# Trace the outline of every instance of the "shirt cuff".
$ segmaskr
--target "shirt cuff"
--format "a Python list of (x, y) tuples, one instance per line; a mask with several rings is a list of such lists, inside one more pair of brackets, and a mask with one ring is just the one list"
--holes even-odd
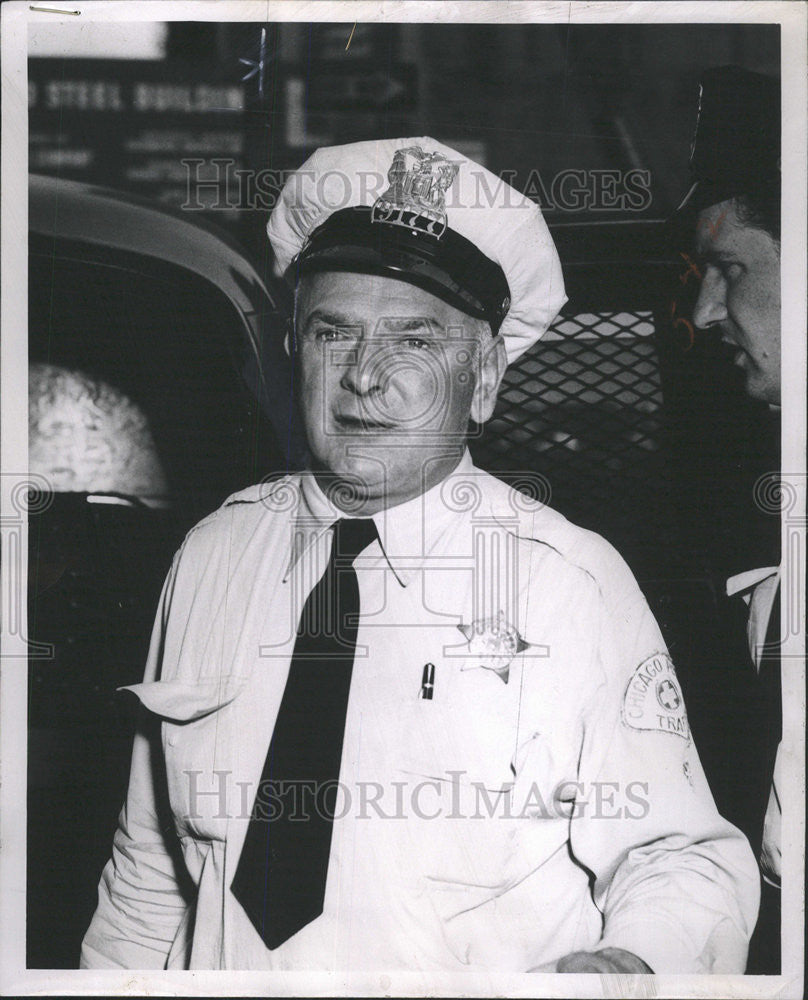
[[(702, 954), (694, 950), (694, 941), (680, 924), (657, 917), (650, 917), (646, 914), (642, 918), (634, 917), (630, 920), (608, 923), (603, 936), (596, 946), (596, 950), (607, 948), (620, 948), (632, 953), (645, 962), (654, 973), (685, 974), (708, 972), (714, 971), (705, 967)], [(740, 961), (740, 972), (744, 969), (746, 957), (745, 952)]]

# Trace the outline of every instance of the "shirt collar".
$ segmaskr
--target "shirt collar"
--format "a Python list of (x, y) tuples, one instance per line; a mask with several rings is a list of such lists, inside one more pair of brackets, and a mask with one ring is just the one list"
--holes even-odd
[[(382, 554), (401, 585), (405, 587), (430, 554), (438, 541), (444, 537), (448, 524), (456, 512), (446, 495), (447, 482), (452, 478), (465, 476), (469, 484), (475, 469), (469, 451), (465, 450), (456, 468), (443, 480), (426, 492), (403, 503), (377, 512), (373, 517), (377, 529)], [(344, 513), (322, 491), (312, 473), (303, 473), (300, 482), (300, 495), (289, 560), (283, 578), (285, 582), (300, 559)]]
[(729, 578), (726, 583), (726, 592), (729, 597), (746, 593), (751, 590), (765, 580), (773, 576), (779, 576), (779, 567), (775, 566), (773, 567), (765, 567), (751, 570), (740, 573)]

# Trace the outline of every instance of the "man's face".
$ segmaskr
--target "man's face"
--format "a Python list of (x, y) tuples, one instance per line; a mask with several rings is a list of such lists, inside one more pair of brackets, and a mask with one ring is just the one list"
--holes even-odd
[(768, 233), (743, 223), (739, 218), (734, 201), (726, 201), (709, 207), (700, 213), (697, 225), (697, 251), (704, 265), (702, 285), (693, 316), (696, 325), (703, 328), (717, 325), (722, 334), (722, 340), (736, 349), (735, 364), (744, 371), (746, 391), (753, 398), (779, 405), (781, 380), (780, 371), (781, 347), (780, 312), (780, 257), (778, 245)]
[(370, 514), (418, 495), (445, 477), (456, 465), (464, 450), (469, 415), (481, 423), (490, 416), (505, 363), (501, 338), (493, 338), (487, 325), (470, 317), (432, 295), (408, 283), (388, 277), (328, 272), (305, 276), (299, 287), (294, 312), (302, 407), (309, 444), (321, 484), (336, 480), (356, 487), (361, 504), (355, 511)]

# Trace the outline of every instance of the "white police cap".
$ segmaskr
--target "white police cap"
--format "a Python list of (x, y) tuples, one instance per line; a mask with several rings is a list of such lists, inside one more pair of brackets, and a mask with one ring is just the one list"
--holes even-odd
[(369, 141), (318, 149), (286, 182), (267, 226), (277, 272), (293, 282), (307, 270), (338, 270), (385, 274), (420, 286), (470, 314), (487, 319), (504, 340), (508, 361), (512, 362), (543, 335), (566, 301), (560, 260), (539, 206), (477, 163), (429, 137)]

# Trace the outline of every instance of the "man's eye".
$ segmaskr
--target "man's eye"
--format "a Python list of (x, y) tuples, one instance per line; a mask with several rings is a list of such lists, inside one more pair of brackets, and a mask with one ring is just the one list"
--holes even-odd
[(312, 331), (312, 335), (313, 339), (322, 342), (334, 341), (344, 339), (344, 332), (337, 329), (339, 328), (329, 327), (327, 328), (319, 328)]
[(708, 279), (726, 281), (727, 277), (724, 264), (708, 262), (703, 265), (703, 279), (706, 280)]
[(737, 262), (725, 262), (722, 266), (722, 273), (727, 280), (733, 281), (738, 279), (742, 274), (744, 270), (743, 265)]
[(407, 337), (402, 341), (403, 346), (417, 350), (422, 350), (429, 349), (432, 345), (430, 341), (417, 337)]
[(715, 274), (719, 275), (724, 281), (734, 281), (743, 274), (744, 269), (743, 265), (739, 262), (728, 260), (720, 260), (713, 263), (708, 263), (706, 269), (706, 273), (711, 271)]

